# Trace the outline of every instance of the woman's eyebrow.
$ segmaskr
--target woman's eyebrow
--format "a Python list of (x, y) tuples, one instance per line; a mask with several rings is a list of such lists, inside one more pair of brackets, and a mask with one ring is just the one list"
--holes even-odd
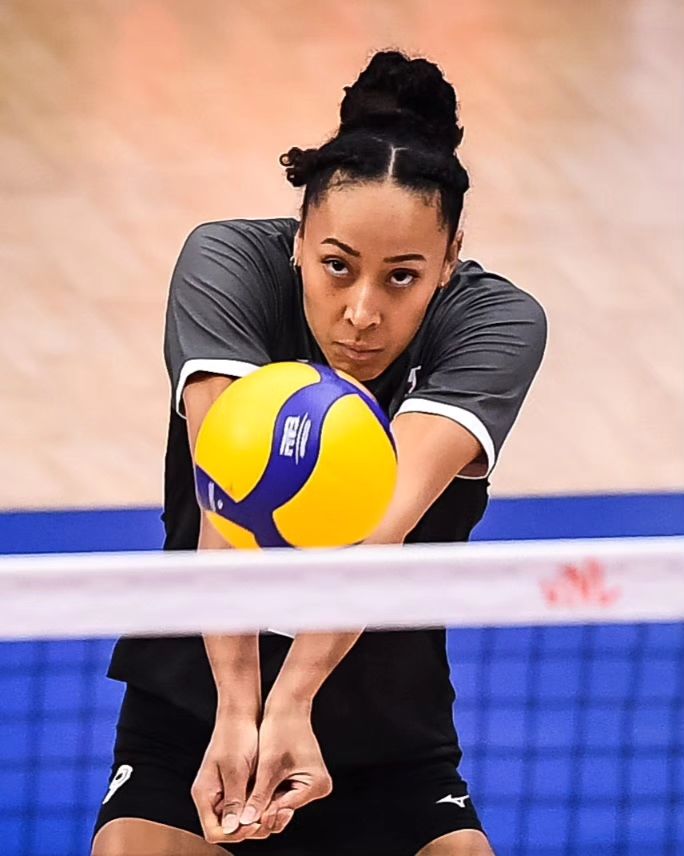
[[(408, 253), (384, 258), (382, 262), (389, 263), (393, 263), (405, 261), (426, 261), (425, 256), (418, 253)], [(332, 236), (323, 240), (321, 244), (331, 244), (337, 246), (345, 252), (355, 257), (360, 257), (361, 253)]]
[(426, 261), (425, 257), (421, 254), (417, 253), (409, 253), (394, 256), (383, 259), (384, 262), (388, 262), (417, 261)]
[(356, 257), (360, 257), (361, 253), (333, 237), (328, 237), (320, 243), (325, 244), (332, 244), (338, 247), (348, 254)]

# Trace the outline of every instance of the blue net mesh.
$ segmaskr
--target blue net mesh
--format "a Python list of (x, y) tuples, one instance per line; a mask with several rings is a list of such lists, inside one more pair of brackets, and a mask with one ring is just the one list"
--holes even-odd
[[(454, 715), (464, 750), (462, 771), (497, 853), (509, 856), (578, 856), (601, 851), (602, 856), (673, 856), (684, 852), (684, 624), (630, 624), (452, 630), (449, 635), (449, 655), (458, 696)], [(121, 686), (104, 678), (112, 642), (108, 640), (0, 643), (0, 839), (4, 856), (80, 856), (88, 853), (93, 819), (106, 789)]]

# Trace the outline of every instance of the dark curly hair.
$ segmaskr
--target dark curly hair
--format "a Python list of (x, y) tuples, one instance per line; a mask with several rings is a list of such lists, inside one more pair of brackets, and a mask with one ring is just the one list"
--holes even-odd
[(416, 192), (430, 194), (439, 193), (441, 217), (452, 239), (456, 232), (469, 182), (468, 175), (455, 153), (464, 133), (458, 121), (456, 94), (436, 64), (422, 58), (412, 59), (398, 51), (383, 51), (375, 54), (353, 85), (346, 87), (340, 111), (340, 124), (337, 134), (321, 147), (303, 150), (295, 146), (279, 158), (293, 187), (305, 187), (302, 209), (303, 224), (310, 207), (320, 201), (331, 186), (381, 180), (390, 177), (401, 186)]

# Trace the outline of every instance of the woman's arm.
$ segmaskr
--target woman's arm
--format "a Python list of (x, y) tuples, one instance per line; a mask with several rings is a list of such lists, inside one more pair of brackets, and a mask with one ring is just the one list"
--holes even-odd
[[(407, 413), (399, 416), (392, 422), (398, 457), (398, 479), (394, 496), (383, 522), (365, 544), (402, 544), (408, 534), (458, 473), (482, 453), (480, 443), (461, 425), (445, 417), (419, 413)], [(316, 634), (299, 634), (294, 642), (266, 702), (266, 711), (281, 706), (310, 706), (320, 686), (358, 639), (359, 633)]]
[(392, 428), (397, 447), (398, 463), (398, 478), (396, 490), (388, 512), (380, 526), (366, 542), (378, 544), (402, 543), (426, 512), (458, 474), (483, 453), (480, 442), (460, 424), (444, 416), (414, 412), (399, 414), (393, 421)]
[[(296, 637), (265, 704), (260, 736), (260, 752), (255, 784), (242, 819), (250, 823), (271, 802), (270, 811), (277, 807), (295, 809), (319, 795), (311, 795), (305, 784), (308, 764), (318, 767), (320, 759), (310, 726), (311, 707), (315, 696), (323, 683), (359, 638), (361, 632), (300, 634)], [(459, 472), (482, 453), (481, 445), (464, 427), (446, 417), (419, 413), (406, 413), (397, 417), (393, 424), (398, 456), (398, 479), (395, 494), (387, 514), (379, 528), (366, 542), (376, 544), (402, 543), (427, 510)], [(282, 796), (274, 795), (288, 778), (290, 786)], [(297, 744), (303, 745), (310, 758), (296, 752)]]
[[(218, 698), (218, 711), (237, 712), (258, 717), (261, 705), (257, 633), (241, 636), (226, 636), (204, 635), (204, 641), (216, 685)], [(201, 424), (212, 404), (233, 381), (228, 377), (198, 374), (192, 377), (185, 387), (183, 394), (190, 446), (194, 459), (194, 449)], [(230, 547), (202, 512), (198, 549), (226, 549)]]
[[(261, 714), (259, 651), (257, 633), (244, 635), (204, 635), (204, 642), (217, 692), (217, 708), (214, 732), (192, 788), (192, 793), (207, 841), (222, 842), (237, 829), (246, 797), (247, 785), (256, 764), (258, 741), (258, 725)], [(186, 385), (183, 394), (190, 447), (193, 453), (200, 426), (211, 405), (232, 382), (230, 378), (212, 375), (194, 375)], [(229, 546), (202, 512), (198, 549), (225, 549)], [(244, 827), (241, 837), (249, 837), (257, 828)]]

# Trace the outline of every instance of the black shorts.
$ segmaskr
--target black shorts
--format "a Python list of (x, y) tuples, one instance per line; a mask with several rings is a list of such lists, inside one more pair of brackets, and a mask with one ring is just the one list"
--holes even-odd
[[(483, 830), (464, 781), (449, 762), (428, 762), (332, 772), (333, 793), (300, 809), (283, 832), (264, 840), (249, 841), (225, 846), (235, 856), (408, 856), (413, 856), (430, 841), (457, 830)], [(119, 818), (141, 818), (203, 835), (190, 791), (211, 733), (207, 725), (193, 716), (156, 696), (128, 687), (119, 719), (110, 786), (96, 820), (95, 833), (109, 821)]]

